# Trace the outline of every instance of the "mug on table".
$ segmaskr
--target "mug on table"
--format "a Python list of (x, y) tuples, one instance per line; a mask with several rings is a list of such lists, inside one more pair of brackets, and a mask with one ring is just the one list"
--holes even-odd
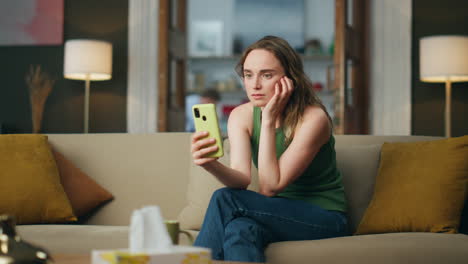
[(188, 231), (180, 229), (180, 225), (179, 221), (175, 220), (167, 220), (165, 221), (164, 221), (169, 235), (174, 245), (177, 245), (179, 242), (179, 234), (185, 234), (189, 240), (192, 245), (194, 240), (193, 237)]

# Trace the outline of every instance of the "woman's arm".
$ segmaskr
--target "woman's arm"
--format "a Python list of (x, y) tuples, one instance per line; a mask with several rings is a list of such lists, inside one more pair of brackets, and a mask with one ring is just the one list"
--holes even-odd
[(296, 130), (293, 140), (278, 161), (276, 157), (275, 134), (275, 126), (268, 122), (262, 122), (262, 126), (260, 138), (259, 155), (258, 167), (259, 175), (260, 193), (269, 196), (274, 196), (299, 177), (312, 161), (322, 145), (328, 141), (331, 133), (330, 122), (325, 112), (319, 107), (311, 107), (306, 109), (302, 120)]
[(217, 146), (210, 146), (214, 143), (214, 139), (204, 138), (208, 134), (199, 133), (195, 133), (192, 138), (192, 152), (194, 163), (202, 167), (216, 177), (221, 182), (228, 187), (244, 189), (247, 188), (251, 181), (250, 167), (251, 161), (250, 139), (247, 120), (252, 119), (243, 115), (248, 115), (248, 107), (245, 105), (241, 105), (232, 111), (229, 118), (228, 125), (228, 131), (231, 150), (230, 152), (231, 160), (231, 168), (224, 165), (215, 158), (203, 158), (202, 156), (206, 154), (217, 150)]

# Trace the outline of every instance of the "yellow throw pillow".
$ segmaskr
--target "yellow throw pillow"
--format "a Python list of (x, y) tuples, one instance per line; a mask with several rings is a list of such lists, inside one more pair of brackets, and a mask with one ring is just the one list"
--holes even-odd
[(17, 135), (0, 135), (0, 214), (9, 214), (15, 216), (17, 223), (21, 224), (44, 223), (60, 223), (72, 221), (76, 221), (69, 201), (61, 184), (56, 164), (48, 143), (47, 136), (32, 134), (19, 134)]
[(432, 141), (404, 143), (386, 143), (382, 146), (380, 166), (376, 180), (373, 197), (358, 227), (356, 234), (364, 234), (402, 232), (425, 232), (456, 233), (459, 226), (461, 213), (468, 190), (468, 136)]

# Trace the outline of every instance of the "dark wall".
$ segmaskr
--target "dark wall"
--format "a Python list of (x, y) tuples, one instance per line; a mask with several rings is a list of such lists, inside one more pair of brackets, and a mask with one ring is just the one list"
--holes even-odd
[[(41, 133), (79, 133), (83, 132), (84, 82), (64, 79), (63, 74), (63, 67), (64, 45), (57, 46), (0, 46), (0, 121), (3, 125), (4, 132), (25, 133), (30, 133), (32, 129), (29, 97), (25, 81), (25, 76), (29, 70), (30, 65), (40, 65), (44, 71), (55, 78), (56, 82), (45, 106)], [(128, 21), (128, 0), (65, 0), (64, 7), (64, 40), (81, 38), (105, 40), (113, 43), (113, 71), (111, 80), (91, 82), (89, 118), (89, 132), (126, 132), (126, 97), (127, 75), (127, 43)]]
[[(424, 83), (419, 81), (419, 41), (421, 37), (433, 35), (464, 35), (468, 36), (468, 0), (413, 0), (413, 15), (412, 74), (412, 84), (413, 89), (412, 94), (412, 134), (419, 135), (444, 136), (445, 83)], [(468, 135), (468, 82), (463, 83), (453, 83), (452, 88), (452, 136)]]

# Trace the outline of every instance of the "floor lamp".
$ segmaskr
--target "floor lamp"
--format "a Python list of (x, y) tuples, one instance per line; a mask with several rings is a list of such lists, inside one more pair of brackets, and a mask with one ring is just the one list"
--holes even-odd
[(446, 35), (444, 36), (434, 36), (424, 37), (420, 39), (420, 78), (422, 82), (445, 83), (446, 88), (445, 107), (445, 137), (451, 137), (451, 84), (454, 82), (464, 82), (468, 81), (468, 36), (452, 36)]
[(68, 40), (65, 44), (64, 69), (64, 76), (66, 79), (79, 80), (84, 80), (85, 82), (84, 122), (84, 133), (88, 133), (89, 121), (89, 105), (90, 85), (90, 81), (101, 81), (111, 79), (112, 71), (112, 44), (104, 41), (94, 40), (77, 39), (75, 40)]

